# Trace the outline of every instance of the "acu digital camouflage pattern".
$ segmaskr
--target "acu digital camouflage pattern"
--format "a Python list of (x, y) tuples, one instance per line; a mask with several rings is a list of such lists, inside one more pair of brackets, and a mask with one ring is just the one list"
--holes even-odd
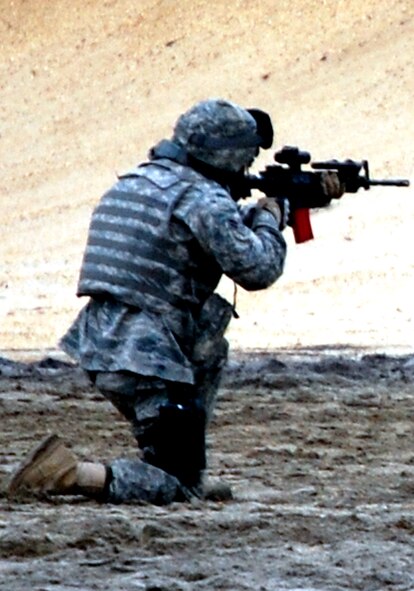
[[(178, 119), (173, 135), (173, 141), (184, 147), (187, 152), (197, 159), (219, 169), (236, 172), (250, 165), (258, 153), (257, 146), (236, 147), (237, 138), (250, 138), (254, 141), (256, 137), (256, 121), (248, 111), (229, 101), (217, 99), (202, 101), (198, 103)], [(203, 146), (202, 137), (213, 140), (235, 141), (233, 146), (213, 149)]]
[[(139, 446), (158, 416), (160, 407), (168, 397), (166, 385), (169, 381), (195, 385), (194, 392), (210, 417), (228, 349), (224, 333), (232, 314), (232, 306), (214, 292), (223, 273), (248, 291), (269, 287), (282, 274), (286, 250), (286, 245), (275, 218), (267, 211), (257, 208), (246, 217), (226, 189), (175, 159), (159, 157), (155, 151), (150, 161), (119, 180), (98, 205), (93, 215), (79, 286), (79, 293), (92, 296), (60, 343), (62, 348), (86, 370), (97, 377), (97, 385), (130, 422)], [(119, 459), (111, 464), (113, 478), (109, 498), (112, 502), (136, 500), (165, 503), (185, 497), (185, 491), (176, 478), (144, 462)], [(135, 385), (122, 385), (120, 390), (109, 383), (119, 371), (134, 375)], [(243, 148), (243, 166), (254, 156)], [(234, 129), (229, 123), (226, 133), (232, 134)], [(255, 124), (247, 118), (243, 122), (248, 126)]]
[(113, 478), (109, 486), (109, 490), (107, 502), (116, 504), (127, 502), (146, 502), (157, 505), (165, 505), (175, 501), (181, 501), (190, 500), (192, 496), (180, 483), (178, 479), (162, 470), (143, 461), (138, 459), (132, 459), (120, 458), (111, 463), (111, 469)]
[[(112, 473), (107, 501), (117, 503), (135, 500), (166, 504), (175, 501), (189, 499), (199, 492), (193, 488), (191, 492), (174, 476), (157, 467), (159, 459), (156, 454), (157, 442), (160, 431), (160, 409), (169, 402), (169, 393), (167, 384), (154, 378), (144, 378), (131, 374), (103, 372), (96, 375), (96, 386), (128, 421), (141, 453), (140, 460), (129, 460), (117, 459), (108, 465)], [(197, 394), (206, 414), (210, 415), (225, 358), (220, 358), (222, 365), (208, 372), (209, 380), (205, 380)], [(207, 390), (211, 394), (207, 399), (202, 396)]]
[[(204, 303), (213, 292), (223, 273), (248, 290), (262, 289), (272, 284), (282, 273), (286, 249), (285, 241), (273, 216), (267, 211), (257, 209), (251, 229), (245, 225), (241, 212), (226, 190), (214, 181), (192, 171), (194, 182), (177, 198), (177, 179), (184, 177), (188, 184), (189, 168), (167, 159), (154, 160), (150, 166), (138, 167), (132, 175), (120, 180), (116, 185), (116, 198), (120, 203), (123, 190), (127, 196), (126, 202), (116, 206), (123, 211), (121, 216), (103, 212), (99, 204), (96, 210), (99, 224), (105, 223), (104, 227), (96, 224), (92, 215), (91, 232), (85, 256), (88, 261), (88, 252), (101, 261), (81, 270), (81, 293), (89, 292), (93, 297), (81, 311), (76, 321), (61, 341), (61, 347), (85, 369), (91, 371), (129, 371), (139, 374), (174, 381), (194, 383), (192, 355), (197, 333), (197, 323)], [(149, 175), (155, 174), (155, 181), (151, 186), (158, 195), (161, 191), (159, 185), (159, 169), (170, 169), (171, 186), (164, 186), (162, 192), (166, 203), (171, 195), (171, 206), (158, 211), (159, 224), (147, 225), (145, 233), (139, 232), (148, 214), (147, 209), (131, 206), (131, 195), (136, 191), (138, 195), (143, 187), (148, 192)], [(178, 286), (187, 283), (186, 293), (192, 293), (192, 303), (186, 308), (178, 307), (160, 297), (156, 299), (133, 291), (133, 282), (149, 281), (157, 286), (158, 271), (165, 271), (164, 276), (171, 278), (171, 283), (158, 286), (160, 291), (177, 293)], [(173, 267), (173, 255), (168, 253), (169, 267), (161, 257), (137, 259), (128, 275), (128, 284), (122, 269), (122, 256), (131, 263), (130, 252), (124, 249), (126, 244), (134, 253), (148, 252), (159, 239), (178, 244), (174, 251), (178, 272)], [(127, 221), (126, 212), (132, 217), (127, 230), (136, 230), (136, 234), (130, 233), (124, 236), (120, 227)], [(125, 296), (126, 291), (136, 304), (132, 306)], [(154, 268), (154, 277), (151, 281), (151, 264)], [(143, 168), (146, 176), (140, 176)], [(143, 268), (143, 276), (138, 275)]]
[[(192, 186), (198, 185), (202, 191), (208, 189), (205, 178), (190, 168), (179, 165), (171, 166), (170, 161), (157, 160), (142, 165), (124, 177), (109, 191), (105, 194), (93, 213), (89, 231), (88, 241), (82, 265), (77, 295), (99, 295), (105, 293), (126, 304), (168, 316), (173, 309), (182, 310), (186, 316), (188, 309), (198, 309), (205, 298), (216, 287), (221, 271), (213, 257), (199, 248), (190, 231), (174, 219), (177, 205)], [(196, 277), (196, 269), (208, 265), (211, 273), (202, 277)]]

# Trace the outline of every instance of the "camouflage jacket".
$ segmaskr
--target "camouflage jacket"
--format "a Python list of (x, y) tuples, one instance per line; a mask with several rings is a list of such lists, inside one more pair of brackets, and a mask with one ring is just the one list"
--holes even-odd
[[(273, 216), (267, 211), (256, 211), (251, 228), (245, 224), (242, 211), (223, 187), (190, 168), (171, 159), (153, 159), (122, 177), (102, 199), (93, 213), (79, 284), (79, 294), (92, 297), (61, 341), (62, 348), (86, 369), (94, 371), (113, 371), (126, 370), (143, 375), (176, 381), (193, 383), (193, 358), (197, 322), (204, 304), (213, 293), (222, 275), (226, 275), (248, 291), (269, 287), (282, 274), (286, 250), (286, 244)], [(230, 315), (224, 314), (226, 324)], [(222, 300), (222, 306), (231, 306)]]

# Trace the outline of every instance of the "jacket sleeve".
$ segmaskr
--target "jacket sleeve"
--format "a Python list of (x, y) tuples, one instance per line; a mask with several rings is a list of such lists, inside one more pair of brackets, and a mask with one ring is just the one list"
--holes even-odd
[(262, 210), (255, 213), (253, 227), (249, 228), (243, 221), (242, 215), (236, 204), (227, 192), (221, 189), (207, 192), (198, 192), (193, 189), (191, 196), (187, 197), (185, 206), (178, 209), (177, 214), (187, 226), (205, 252), (213, 256), (222, 269), (223, 273), (243, 288), (250, 291), (264, 289), (273, 284), (282, 275), (286, 254), (286, 243), (275, 219), (269, 212)]

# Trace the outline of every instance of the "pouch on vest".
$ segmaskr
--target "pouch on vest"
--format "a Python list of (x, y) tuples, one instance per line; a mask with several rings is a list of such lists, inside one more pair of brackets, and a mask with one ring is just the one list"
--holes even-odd
[(210, 360), (216, 357), (218, 351), (222, 349), (222, 341), (227, 328), (233, 315), (233, 306), (217, 293), (213, 293), (206, 301), (203, 306), (196, 322), (196, 326), (194, 344), (192, 355), (192, 361), (197, 365), (208, 365)]

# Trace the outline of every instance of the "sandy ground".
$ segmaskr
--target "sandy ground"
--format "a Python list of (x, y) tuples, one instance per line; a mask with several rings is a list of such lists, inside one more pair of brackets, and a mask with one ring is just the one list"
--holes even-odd
[[(372, 177), (410, 177), (414, 176), (412, 83), (414, 47), (413, 1), (341, 1), (280, 3), (212, 2), (128, 1), (56, 0), (52, 3), (0, 0), (0, 98), (1, 143), (0, 180), (2, 235), (0, 249), (0, 348), (9, 349), (53, 348), (82, 304), (74, 295), (91, 209), (119, 173), (145, 158), (148, 148), (163, 137), (168, 137), (178, 115), (199, 99), (217, 95), (270, 111), (276, 127), (274, 150), (287, 143), (309, 150), (315, 159), (369, 159)], [(312, 216), (316, 240), (296, 247), (288, 230), (290, 248), (285, 277), (269, 290), (258, 295), (239, 293), (240, 320), (232, 326), (233, 347), (270, 348), (341, 344), (403, 350), (412, 348), (413, 288), (412, 231), (414, 203), (412, 189), (375, 188), (345, 196), (341, 203)], [(263, 154), (256, 168), (272, 162), (272, 152)]]
[[(210, 476), (224, 478), (233, 488), (234, 500), (224, 503), (202, 502), (191, 505), (177, 504), (164, 508), (148, 506), (103, 506), (76, 498), (54, 498), (21, 504), (0, 498), (0, 588), (8, 591), (137, 590), (155, 591), (242, 590), (337, 591), (347, 589), (366, 591), (406, 591), (414, 589), (414, 451), (412, 443), (414, 357), (367, 356), (357, 361), (322, 355), (280, 356), (240, 354), (232, 358), (220, 395), (209, 437)], [(118, 414), (87, 383), (79, 370), (43, 363), (25, 366), (2, 362), (0, 382), (0, 399), (4, 425), (0, 438), (0, 476), (3, 483), (32, 444), (47, 432), (60, 431), (79, 457), (101, 461), (134, 454), (132, 440)]]
[[(238, 293), (239, 318), (230, 329), (233, 358), (211, 430), (210, 472), (230, 479), (236, 495), (233, 503), (159, 509), (151, 507), (106, 508), (74, 499), (19, 505), (0, 499), (0, 588), (10, 590), (134, 589), (191, 590), (205, 589), (408, 590), (414, 589), (413, 554), (413, 299), (414, 275), (412, 227), (414, 196), (410, 189), (377, 188), (344, 197), (339, 204), (313, 214), (315, 241), (296, 246), (288, 230), (289, 252), (285, 275), (275, 286), (259, 294)], [(56, 343), (82, 304), (74, 295), (90, 215), (94, 204), (120, 173), (144, 158), (149, 147), (169, 134), (176, 117), (198, 99), (216, 95), (268, 110), (276, 124), (275, 150), (287, 143), (310, 151), (314, 159), (369, 159), (372, 177), (414, 177), (414, 113), (413, 104), (414, 29), (412, 0), (343, 0), (280, 2), (129, 0), (55, 0), (49, 3), (32, 0), (0, 0), (0, 221), (0, 357), (28, 361), (51, 355), (57, 359)], [(118, 416), (91, 390), (76, 368), (37, 368), (0, 363), (1, 451), (1, 490), (23, 454), (48, 431), (61, 431), (82, 457), (101, 459), (133, 452), (132, 440)], [(261, 156), (257, 170), (272, 162), (271, 151)], [(233, 287), (224, 280), (220, 291), (232, 297)]]

